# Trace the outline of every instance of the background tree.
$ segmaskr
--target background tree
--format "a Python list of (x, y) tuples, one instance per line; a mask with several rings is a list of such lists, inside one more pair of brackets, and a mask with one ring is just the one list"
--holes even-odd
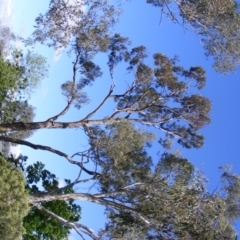
[(0, 159), (1, 166), (0, 169), (0, 238), (8, 240), (19, 240), (22, 235), (25, 231), (22, 225), (23, 218), (26, 216), (29, 210), (28, 201), (28, 196), (27, 192), (25, 188), (25, 180), (23, 174), (14, 168), (1, 156)]
[[(46, 59), (39, 55), (29, 51), (23, 54), (23, 51), (15, 49), (10, 45), (14, 43), (14, 37), (9, 28), (0, 26), (0, 31), (4, 32), (1, 37), (0, 42), (3, 53), (0, 58), (0, 79), (1, 83), (0, 90), (0, 123), (19, 122), (32, 122), (35, 115), (33, 107), (28, 104), (28, 99), (41, 80), (47, 76), (47, 68)], [(14, 137), (20, 139), (25, 139), (31, 136), (34, 131), (17, 132), (16, 131), (3, 135)], [(9, 143), (4, 143), (4, 155), (8, 155), (10, 147)], [(9, 42), (5, 42), (9, 40)]]
[[(240, 14), (238, 1), (230, 0), (221, 0), (223, 1), (215, 0), (210, 1), (204, 0), (162, 0), (148, 0), (146, 2), (162, 9), (162, 14), (166, 13), (171, 20), (187, 29), (191, 27), (198, 35), (205, 50), (207, 56), (213, 56), (214, 60), (214, 67), (218, 72), (227, 73), (235, 71), (240, 63), (240, 42), (239, 38), (240, 32), (239, 33), (240, 25)], [(177, 5), (179, 11), (176, 13), (176, 8), (173, 3)]]
[[(25, 166), (27, 159), (28, 158), (21, 155), (16, 159), (11, 157), (7, 159), (12, 165), (20, 171), (24, 173), (26, 180), (26, 185), (25, 187), (28, 194), (33, 195), (50, 193), (51, 194), (65, 194), (74, 193), (73, 189), (70, 187), (58, 192), (59, 182), (55, 175), (50, 172), (44, 168), (44, 164), (40, 162), (37, 162), (31, 165)], [(56, 240), (67, 239), (67, 237), (70, 233), (70, 228), (67, 226), (65, 226), (44, 212), (40, 211), (35, 207), (31, 207), (30, 210), (23, 220), (23, 226), (26, 231), (21, 239), (27, 240), (42, 239)], [(76, 222), (80, 220), (80, 216), (81, 210), (80, 206), (75, 204), (73, 200), (65, 201), (59, 200), (48, 202), (39, 202), (40, 205), (56, 214), (61, 217), (69, 221)], [(65, 180), (66, 185), (71, 185), (70, 180)]]
[(108, 42), (108, 34), (110, 29), (116, 22), (120, 13), (118, 9), (108, 1), (98, 1), (90, 0), (74, 1), (74, 3), (65, 0), (55, 1), (51, 0), (49, 4), (49, 10), (44, 14), (40, 14), (36, 19), (35, 31), (33, 32), (32, 37), (27, 40), (26, 43), (31, 44), (38, 42), (45, 44), (50, 47), (53, 47), (61, 52), (64, 49), (70, 46), (72, 42), (76, 42), (86, 49), (88, 49), (88, 56), (101, 49), (102, 51), (106, 50)]
[(4, 24), (0, 22), (0, 34), (1, 32), (0, 41), (0, 54), (1, 58), (5, 58), (4, 59), (9, 56), (9, 52), (10, 53), (12, 48), (11, 43), (14, 41), (15, 37), (13, 33), (12, 32), (9, 27), (5, 26), (4, 25)]

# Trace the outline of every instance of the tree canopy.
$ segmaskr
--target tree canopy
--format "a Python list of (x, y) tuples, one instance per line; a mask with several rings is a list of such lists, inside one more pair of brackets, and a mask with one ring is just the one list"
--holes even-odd
[[(204, 144), (204, 137), (200, 131), (210, 123), (211, 101), (200, 93), (206, 84), (206, 71), (199, 66), (183, 67), (177, 57), (170, 58), (159, 52), (150, 55), (146, 46), (131, 46), (129, 39), (114, 31), (114, 25), (118, 20), (120, 12), (118, 6), (104, 0), (76, 1), (74, 5), (69, 1), (61, 0), (57, 1), (51, 0), (47, 12), (37, 16), (35, 30), (30, 38), (24, 40), (26, 44), (33, 46), (39, 42), (53, 48), (59, 52), (67, 50), (73, 66), (67, 81), (61, 84), (61, 90), (66, 100), (66, 104), (60, 112), (38, 122), (34, 122), (34, 108), (24, 99), (46, 74), (45, 59), (36, 54), (14, 50), (11, 59), (0, 58), (0, 76), (4, 84), (0, 88), (1, 105), (0, 128), (0, 141), (27, 146), (33, 149), (46, 151), (63, 158), (78, 168), (79, 172), (74, 181), (65, 180), (65, 186), (61, 187), (55, 174), (44, 168), (44, 164), (39, 161), (27, 166), (27, 157), (8, 158), (8, 163), (2, 158), (3, 183), (0, 197), (5, 197), (9, 182), (21, 176), (21, 191), (16, 203), (17, 207), (25, 204), (23, 209), (16, 211), (19, 215), (11, 221), (18, 221), (16, 228), (8, 226), (10, 231), (25, 239), (66, 239), (73, 228), (83, 240), (85, 235), (95, 240), (106, 239), (204, 239), (235, 240), (237, 235), (233, 226), (239, 218), (240, 178), (226, 168), (222, 169), (222, 186), (212, 193), (208, 191), (204, 174), (195, 168), (190, 161), (171, 149), (176, 143), (185, 148), (201, 148)], [(172, 2), (178, 3), (179, 14), (202, 35), (208, 54), (216, 56), (216, 69), (225, 72), (233, 69), (237, 66), (232, 60), (239, 54), (229, 46), (225, 49), (222, 31), (228, 28), (226, 17), (234, 15), (230, 25), (238, 20), (237, 5), (217, 5), (217, 12), (208, 1), (152, 1), (147, 2), (167, 9), (173, 20), (177, 21), (170, 8)], [(72, 128), (82, 130), (88, 142), (84, 149), (79, 150), (71, 155), (47, 145), (37, 144), (25, 139), (36, 130), (59, 129), (65, 131)], [(106, 226), (97, 233), (80, 221), (81, 206), (73, 201), (85, 201), (103, 206), (107, 217)], [(87, 90), (100, 78), (109, 79), (109, 87), (106, 95), (98, 103), (96, 107), (77, 119), (67, 121), (59, 121), (70, 109), (81, 110), (93, 98)], [(116, 73), (121, 66), (121, 71), (125, 71), (130, 79), (125, 89), (118, 86), (124, 82)], [(159, 152), (153, 156), (151, 149), (152, 144), (158, 144)], [(209, 31), (219, 19), (219, 31)], [(96, 58), (101, 55), (106, 60), (99, 65)], [(215, 44), (219, 42), (219, 53), (214, 52)], [(103, 110), (108, 103), (112, 104), (107, 113)], [(8, 177), (4, 175), (8, 170), (12, 173)], [(231, 27), (227, 33), (232, 38)], [(233, 64), (226, 69), (225, 63)], [(9, 195), (13, 194), (15, 190), (10, 190)], [(240, 39), (234, 39), (237, 44)], [(220, 22), (221, 11), (223, 15)], [(2, 201), (3, 208), (6, 203)], [(23, 226), (26, 231), (24, 235)]]
[[(161, 13), (167, 14), (170, 20), (186, 29), (193, 30), (199, 37), (207, 56), (213, 56), (214, 60), (214, 67), (218, 72), (225, 73), (236, 71), (240, 63), (240, 42), (239, 38), (240, 20), (240, 6), (238, 1), (232, 0), (189, 0), (147, 0), (148, 3), (161, 8)], [(174, 10), (177, 8), (173, 4), (177, 5), (178, 11)]]

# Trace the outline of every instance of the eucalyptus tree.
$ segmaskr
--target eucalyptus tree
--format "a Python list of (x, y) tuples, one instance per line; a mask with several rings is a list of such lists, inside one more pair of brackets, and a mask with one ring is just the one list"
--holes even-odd
[[(153, 55), (153, 62), (152, 66), (144, 63), (144, 59), (147, 58), (147, 51), (145, 47), (141, 46), (128, 50), (127, 45), (128, 39), (121, 37), (118, 33), (109, 38), (108, 53), (109, 80), (113, 81), (105, 98), (99, 104), (97, 108), (92, 111), (83, 118), (72, 122), (58, 122), (57, 120), (67, 112), (72, 104), (79, 110), (88, 100), (88, 95), (82, 90), (90, 84), (93, 84), (94, 80), (102, 75), (100, 67), (86, 57), (89, 49), (76, 43), (77, 52), (72, 75), (72, 81), (68, 81), (62, 85), (62, 90), (68, 101), (66, 106), (60, 113), (41, 122), (24, 123), (20, 122), (6, 123), (0, 124), (0, 129), (1, 133), (6, 133), (16, 131), (22, 131), (40, 129), (54, 129), (58, 128), (63, 129), (85, 127), (121, 122), (124, 119), (129, 122), (133, 122), (152, 127), (165, 134), (167, 138), (161, 137), (159, 141), (165, 146), (172, 139), (176, 138), (181, 145), (188, 148), (194, 147), (199, 149), (204, 143), (204, 137), (198, 133), (198, 130), (210, 123), (209, 115), (211, 108), (211, 104), (209, 100), (199, 94), (191, 94), (190, 90), (193, 86), (193, 81), (198, 90), (205, 86), (206, 78), (206, 72), (200, 67), (192, 67), (187, 70), (177, 64), (177, 60), (169, 58), (159, 53)], [(114, 70), (121, 61), (125, 61), (127, 65), (127, 71), (133, 74), (132, 82), (125, 92), (119, 94), (114, 92), (116, 85), (116, 81), (114, 78)], [(116, 103), (116, 109), (108, 113), (108, 116), (101, 119), (93, 117), (107, 102), (112, 100)], [(0, 138), (4, 141), (4, 137)]]
[[(232, 219), (226, 216), (230, 208), (226, 197), (231, 195), (228, 187), (224, 188), (226, 196), (209, 194), (201, 178), (186, 159), (165, 153), (161, 158), (152, 160), (148, 153), (148, 148), (155, 139), (166, 150), (176, 141), (185, 148), (201, 148), (204, 143), (204, 138), (198, 131), (210, 123), (211, 102), (199, 93), (206, 83), (206, 73), (201, 67), (197, 66), (186, 69), (180, 65), (177, 58), (170, 58), (160, 53), (155, 53), (150, 58), (147, 49), (143, 46), (130, 48), (129, 40), (111, 30), (118, 17), (115, 7), (106, 1), (76, 1), (74, 6), (68, 1), (61, 0), (57, 1), (52, 0), (46, 13), (39, 16), (36, 20), (36, 29), (31, 39), (26, 40), (28, 44), (39, 42), (61, 51), (66, 47), (73, 65), (70, 80), (61, 85), (61, 89), (67, 101), (66, 106), (60, 112), (38, 122), (26, 122), (19, 119), (0, 123), (1, 141), (24, 145), (34, 149), (47, 151), (62, 157), (79, 168), (79, 174), (75, 181), (62, 188), (58, 188), (54, 184), (54, 191), (37, 189), (29, 194), (28, 202), (39, 215), (43, 213), (67, 228), (75, 229), (81, 237), (85, 234), (94, 239), (124, 238), (171, 239), (204, 239), (199, 236), (209, 239), (233, 239), (236, 235), (232, 227), (233, 223), (238, 217)], [(85, 149), (72, 155), (51, 147), (30, 142), (11, 135), (11, 133), (45, 129), (59, 129), (66, 130), (72, 128), (82, 129), (90, 143)], [(96, 234), (89, 226), (84, 225), (76, 219), (68, 219), (50, 207), (53, 201), (69, 202), (73, 200), (86, 201), (106, 207), (106, 213), (109, 218), (105, 229)], [(100, 78), (110, 82), (107, 93), (94, 109), (90, 110), (86, 115), (76, 120), (65, 122), (58, 121), (73, 107), (80, 111), (94, 96), (88, 96), (85, 89), (93, 84)], [(129, 75), (129, 81), (124, 91), (117, 88), (123, 81), (116, 73), (120, 63)], [(93, 194), (88, 188), (86, 192), (65, 192), (76, 185), (91, 182), (96, 186)], [(95, 58), (100, 55), (105, 55), (105, 65), (108, 69), (108, 74), (97, 63)], [(99, 114), (109, 101), (116, 108), (108, 109), (108, 114)], [(231, 206), (237, 205), (239, 198), (236, 194)], [(82, 172), (88, 174), (91, 178), (84, 178)], [(87, 163), (92, 162), (91, 169)]]
[[(213, 56), (214, 60), (214, 67), (218, 72), (227, 73), (235, 71), (240, 63), (240, 24), (240, 6), (238, 1), (234, 0), (210, 0), (212, 1), (204, 0), (147, 0), (148, 3), (161, 8), (161, 13), (167, 15), (169, 19), (186, 29), (190, 29), (198, 35), (205, 50), (207, 56)], [(175, 10), (177, 5), (178, 11)]]
[[(176, 58), (171, 59), (159, 53), (153, 54), (152, 64), (147, 64), (148, 58), (147, 50), (143, 45), (129, 50), (129, 40), (119, 34), (113, 34), (111, 28), (118, 19), (119, 11), (107, 1), (74, 1), (74, 5), (67, 1), (61, 0), (59, 1), (50, 1), (49, 10), (44, 14), (40, 14), (36, 19), (36, 29), (28, 43), (39, 42), (55, 48), (68, 48), (70, 54), (74, 57), (71, 81), (65, 82), (62, 86), (62, 91), (67, 100), (67, 106), (60, 113), (41, 122), (31, 123), (18, 122), (9, 124), (0, 124), (0, 129), (2, 133), (14, 131), (21, 131), (48, 128), (77, 128), (86, 126), (103, 125), (120, 121), (125, 118), (130, 122), (134, 122), (153, 127), (165, 133), (168, 138), (176, 137), (180, 143), (186, 147), (202, 147), (204, 137), (196, 132), (210, 122), (209, 114), (211, 107), (210, 101), (198, 93), (190, 94), (194, 83), (197, 89), (205, 87), (206, 73), (201, 67), (193, 67), (186, 69), (179, 65)], [(109, 87), (109, 92), (97, 108), (81, 119), (73, 122), (57, 122), (57, 120), (67, 112), (72, 105), (79, 109), (87, 102), (89, 97), (84, 91), (85, 87), (93, 84), (96, 79), (107, 77), (112, 83)], [(132, 75), (129, 85), (126, 90), (119, 94), (116, 88), (116, 83), (122, 80), (115, 80), (115, 70), (121, 62), (126, 65), (126, 71)], [(116, 108), (102, 119), (93, 118), (95, 114), (104, 106), (106, 102), (115, 100)], [(109, 70), (109, 75), (103, 73), (101, 67), (96, 64), (94, 57), (100, 54), (105, 54), (108, 59), (106, 63)]]
[[(240, 194), (236, 187), (240, 184), (240, 178), (224, 168), (222, 177), (223, 183), (221, 188), (211, 194), (207, 191), (205, 178), (201, 172), (195, 169), (193, 165), (186, 159), (173, 154), (164, 153), (156, 163), (148, 154), (148, 149), (155, 137), (146, 131), (140, 131), (126, 121), (108, 125), (104, 130), (99, 127), (86, 128), (90, 147), (87, 151), (79, 152), (72, 157), (65, 156), (70, 161), (80, 167), (80, 172), (76, 180), (63, 187), (57, 187), (56, 179), (46, 170), (42, 171), (42, 164), (38, 163), (33, 166), (28, 167), (27, 183), (37, 183), (41, 177), (46, 189), (42, 190), (35, 185), (31, 184), (28, 201), (35, 211), (24, 219), (24, 226), (36, 226), (35, 221), (42, 218), (43, 212), (47, 219), (51, 219), (48, 223), (54, 220), (62, 225), (76, 230), (81, 238), (83, 233), (94, 239), (225, 239), (236, 239), (236, 232), (233, 227), (235, 222), (239, 219), (239, 204)], [(100, 205), (106, 208), (107, 219), (105, 228), (96, 233), (88, 226), (84, 225), (76, 219), (68, 219), (64, 216), (62, 211), (55, 211), (55, 200), (64, 202), (73, 200), (86, 201)], [(92, 187), (96, 186), (93, 193), (87, 188), (85, 192), (71, 191), (73, 187), (84, 189), (85, 182), (92, 182)], [(96, 164), (90, 169), (82, 164), (88, 161), (92, 161)], [(82, 178), (81, 171), (85, 171), (91, 178)], [(74, 160), (75, 156), (81, 156), (81, 162)], [(42, 221), (38, 228), (44, 233), (43, 225)], [(64, 153), (55, 150), (55, 153), (64, 156)], [(48, 147), (49, 152), (54, 150)], [(52, 229), (50, 225), (47, 229)]]

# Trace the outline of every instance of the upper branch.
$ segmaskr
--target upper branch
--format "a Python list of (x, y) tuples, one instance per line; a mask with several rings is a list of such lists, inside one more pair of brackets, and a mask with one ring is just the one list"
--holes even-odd
[(100, 108), (104, 106), (104, 105), (111, 96), (111, 95), (113, 91), (115, 86), (113, 86), (115, 85), (111, 86), (109, 92), (105, 98), (104, 99), (95, 110), (90, 113), (83, 119), (80, 121), (85, 121), (89, 119), (91, 117), (99, 110), (100, 110)]
[(50, 122), (55, 121), (62, 116), (68, 111), (72, 104), (75, 98), (73, 92), (74, 94), (74, 89), (76, 84), (77, 70), (77, 65), (79, 61), (80, 55), (81, 57), (81, 53), (80, 50), (77, 54), (76, 59), (73, 66), (73, 77), (72, 82), (73, 82), (71, 91), (72, 95), (70, 101), (68, 101), (68, 103), (66, 107), (58, 114), (57, 115), (46, 120), (46, 122)]

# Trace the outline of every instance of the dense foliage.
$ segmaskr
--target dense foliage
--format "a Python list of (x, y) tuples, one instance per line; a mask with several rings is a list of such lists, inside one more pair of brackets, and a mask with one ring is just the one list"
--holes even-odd
[[(173, 154), (163, 153), (158, 163), (154, 164), (150, 156), (148, 155), (146, 146), (153, 140), (153, 136), (146, 133), (137, 131), (128, 122), (109, 125), (104, 132), (95, 128), (90, 130), (92, 138), (91, 146), (93, 147), (91, 157), (96, 164), (101, 169), (98, 182), (102, 195), (106, 195), (110, 200), (121, 204), (120, 209), (114, 209), (107, 205), (106, 212), (109, 220), (104, 231), (102, 230), (102, 239), (110, 239), (114, 238), (119, 239), (235, 239), (236, 234), (232, 227), (232, 223), (238, 219), (239, 215), (236, 210), (238, 205), (239, 193), (233, 193), (234, 198), (229, 188), (224, 188), (224, 194), (219, 192), (214, 194), (208, 193), (203, 175), (198, 171), (194, 167), (188, 160)], [(237, 176), (233, 177), (230, 173), (224, 172), (223, 179), (227, 180), (226, 184), (232, 183), (232, 180), (226, 179), (226, 175), (235, 179), (231, 189), (235, 189), (240, 180)], [(230, 217), (231, 206), (235, 205), (235, 218)], [(226, 200), (226, 195), (228, 199), (234, 199), (230, 205)], [(144, 215), (145, 220), (141, 219), (138, 214)], [(116, 193), (113, 195), (107, 196), (110, 193)], [(129, 207), (133, 212), (129, 211)]]
[(22, 173), (16, 169), (1, 156), (0, 157), (0, 217), (0, 238), (7, 240), (19, 240), (22, 235), (25, 231), (22, 223), (23, 219), (27, 214), (29, 210), (28, 199), (28, 194), (25, 188), (25, 179)]

